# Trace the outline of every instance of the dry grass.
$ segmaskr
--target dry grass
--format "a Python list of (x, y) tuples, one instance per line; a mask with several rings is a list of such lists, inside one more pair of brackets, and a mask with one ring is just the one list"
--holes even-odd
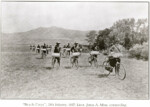
[[(134, 99), (148, 99), (148, 62), (140, 60), (123, 58), (122, 61), (126, 69), (127, 75), (126, 79), (122, 81), (118, 79), (112, 74), (108, 77), (103, 75), (101, 66), (100, 68), (89, 67), (88, 64), (87, 59), (89, 55), (88, 54), (84, 54), (80, 57), (79, 62), (80, 66), (78, 70), (70, 67), (69, 58), (61, 58), (61, 66), (58, 70), (58, 68), (51, 69), (51, 55), (49, 54), (46, 59), (41, 59), (39, 54), (36, 54), (32, 52), (2, 52), (2, 59), (1, 63), (2, 67), (1, 74), (1, 98), (6, 99), (10, 98), (17, 99), (58, 99), (96, 99), (100, 100), (101, 99), (125, 99), (129, 100)], [(98, 59), (99, 64), (103, 64), (102, 63), (105, 57), (101, 54)]]

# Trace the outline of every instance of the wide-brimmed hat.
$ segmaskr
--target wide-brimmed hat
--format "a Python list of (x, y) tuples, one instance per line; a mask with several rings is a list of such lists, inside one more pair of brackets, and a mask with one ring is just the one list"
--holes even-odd
[(61, 44), (58, 42), (56, 42), (56, 44)]

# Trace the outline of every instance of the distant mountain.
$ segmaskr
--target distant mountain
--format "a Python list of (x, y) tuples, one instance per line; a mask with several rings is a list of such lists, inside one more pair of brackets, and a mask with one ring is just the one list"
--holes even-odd
[(40, 27), (36, 29), (31, 30), (26, 32), (12, 33), (7, 34), (5, 33), (2, 34), (2, 40), (4, 44), (9, 44), (7, 43), (13, 44), (11, 43), (16, 44), (28, 44), (32, 43), (36, 44), (41, 43), (48, 43), (52, 42), (52, 44), (53, 44), (58, 41), (58, 42), (62, 42), (60, 43), (65, 44), (67, 42), (78, 42), (84, 44), (86, 43), (85, 38), (86, 40), (86, 35), (88, 32), (89, 31), (84, 31), (76, 30), (66, 29), (58, 27), (52, 26), (54, 27)]

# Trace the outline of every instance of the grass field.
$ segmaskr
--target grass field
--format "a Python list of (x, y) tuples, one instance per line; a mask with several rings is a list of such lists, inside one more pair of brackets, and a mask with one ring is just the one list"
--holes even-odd
[[(51, 67), (51, 55), (49, 54), (46, 59), (41, 59), (41, 55), (34, 52), (30, 52), (27, 46), (23, 46), (26, 48), (24, 50), (20, 51), (21, 48), (10, 48), (11, 51), (4, 50), (1, 54), (2, 61), (1, 62), (1, 98), (6, 99), (57, 99), (55, 100), (61, 99), (65, 100), (69, 99), (80, 99), (91, 100), (95, 99), (100, 100), (123, 100), (121, 99), (128, 100), (143, 100), (148, 99), (148, 61), (137, 60), (135, 59), (122, 58), (122, 62), (126, 69), (127, 75), (126, 79), (122, 81), (116, 78), (113, 72), (110, 76), (106, 77), (103, 72), (101, 66), (97, 68), (89, 66), (88, 61), (89, 53), (83, 53), (79, 59), (79, 63), (80, 67), (78, 69), (72, 68), (70, 66), (69, 58), (61, 58), (61, 67), (59, 68), (55, 67), (53, 70)], [(104, 60), (106, 56), (99, 55), (98, 59), (98, 63), (101, 65)], [(19, 51), (13, 51), (18, 50)]]

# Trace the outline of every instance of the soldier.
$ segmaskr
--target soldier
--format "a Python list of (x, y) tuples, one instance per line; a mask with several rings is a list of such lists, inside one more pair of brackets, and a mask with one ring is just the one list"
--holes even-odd
[[(54, 48), (54, 53), (60, 53), (61, 52), (60, 43), (57, 42)], [(55, 57), (54, 60), (54, 65), (56, 61), (56, 59), (60, 67), (60, 57)]]

